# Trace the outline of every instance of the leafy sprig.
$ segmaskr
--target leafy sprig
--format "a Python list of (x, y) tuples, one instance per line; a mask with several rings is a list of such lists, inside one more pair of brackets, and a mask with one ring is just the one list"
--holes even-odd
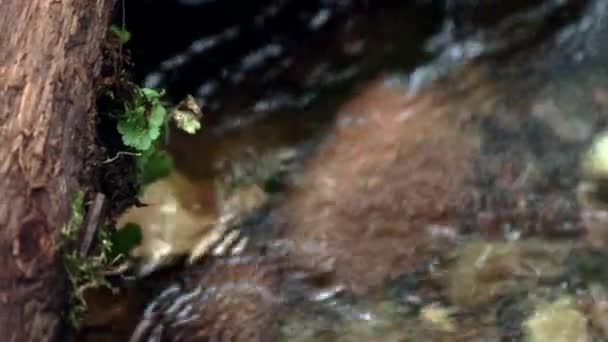
[(137, 89), (133, 102), (125, 104), (125, 112), (119, 119), (117, 128), (122, 137), (123, 144), (139, 151), (145, 151), (150, 149), (154, 141), (159, 137), (167, 116), (167, 112), (160, 99), (164, 92), (148, 88)]

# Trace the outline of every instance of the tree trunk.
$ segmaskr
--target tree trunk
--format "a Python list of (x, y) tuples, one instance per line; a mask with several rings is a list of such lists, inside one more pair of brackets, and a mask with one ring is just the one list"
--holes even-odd
[(93, 82), (100, 64), (101, 46), (114, 0), (0, 0), (0, 340), (5, 341), (58, 341), (62, 323), (61, 315), (67, 300), (64, 274), (56, 246), (60, 227), (68, 221), (70, 204), (76, 191), (83, 185), (79, 182), (87, 149), (93, 144), (94, 95)]

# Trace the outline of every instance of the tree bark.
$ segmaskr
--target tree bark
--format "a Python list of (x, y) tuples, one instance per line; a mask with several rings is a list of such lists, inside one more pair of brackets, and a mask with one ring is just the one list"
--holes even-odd
[(5, 341), (58, 341), (62, 323), (62, 315), (67, 299), (64, 274), (57, 247), (59, 228), (68, 221), (70, 214), (69, 207), (75, 193), (83, 184), (79, 182), (87, 149), (93, 145), (94, 95), (93, 82), (100, 65), (101, 47), (114, 0), (0, 0), (0, 340)]

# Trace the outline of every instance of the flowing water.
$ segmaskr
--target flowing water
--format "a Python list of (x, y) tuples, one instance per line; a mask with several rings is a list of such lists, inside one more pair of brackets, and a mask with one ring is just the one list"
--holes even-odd
[[(581, 192), (580, 158), (598, 132), (606, 128), (608, 108), (608, 3), (601, 1), (514, 1), (512, 6), (494, 6), (495, 2), (380, 1), (373, 5), (354, 1), (261, 1), (253, 2), (181, 0), (162, 4), (132, 25), (134, 57), (139, 78), (145, 85), (166, 88), (170, 99), (176, 102), (188, 93), (195, 95), (205, 113), (203, 130), (192, 136), (172, 130), (166, 144), (176, 161), (177, 173), (147, 189), (148, 200), (179, 207), (169, 213), (154, 205), (131, 212), (127, 219), (147, 227), (170, 230), (180, 251), (186, 251), (222, 217), (242, 216), (237, 229), (248, 244), (239, 254), (210, 256), (183, 270), (161, 271), (124, 288), (122, 297), (94, 296), (81, 340), (194, 341), (602, 341), (608, 338), (608, 279), (605, 274), (606, 212), (590, 205)], [(140, 13), (143, 1), (127, 8), (127, 13)], [(236, 5), (240, 12), (220, 15)]]

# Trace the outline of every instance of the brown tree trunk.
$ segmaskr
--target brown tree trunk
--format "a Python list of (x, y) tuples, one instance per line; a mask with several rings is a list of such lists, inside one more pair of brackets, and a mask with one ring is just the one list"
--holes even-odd
[(78, 180), (82, 170), (86, 148), (92, 144), (94, 104), (93, 80), (99, 68), (101, 45), (106, 31), (113, 0), (0, 0), (0, 340), (5, 341), (51, 341), (58, 340), (66, 299), (64, 275), (56, 246), (59, 229), (69, 218), (69, 207), (75, 193), (82, 185)]

